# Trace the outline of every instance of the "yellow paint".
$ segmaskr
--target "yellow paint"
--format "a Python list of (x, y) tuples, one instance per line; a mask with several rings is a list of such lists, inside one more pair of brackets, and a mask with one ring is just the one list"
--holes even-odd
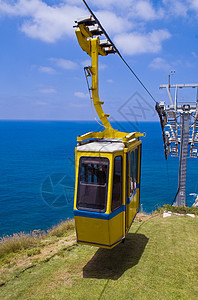
[(132, 199), (130, 203), (126, 205), (127, 221), (127, 231), (128, 231), (135, 216), (139, 209), (139, 189), (137, 189), (136, 192), (135, 196)]
[(109, 236), (109, 232), (108, 228), (109, 224), (108, 225), (108, 220), (101, 219), (97, 219), (85, 217), (75, 216), (75, 225), (77, 229), (77, 240), (89, 243), (98, 244), (110, 245)]
[[(80, 142), (84, 140), (90, 139), (93, 138), (105, 138), (118, 139), (122, 139), (126, 145), (132, 141), (134, 139), (145, 136), (145, 133), (135, 132), (132, 133), (133, 135), (127, 137), (128, 133), (122, 132), (120, 132), (114, 129), (111, 130), (106, 128), (104, 131), (96, 132), (90, 132), (83, 135), (77, 137), (77, 141)], [(134, 145), (133, 146), (134, 148)]]
[(78, 216), (75, 216), (75, 225), (77, 229), (77, 240), (82, 243), (86, 243), (91, 244), (107, 246), (107, 248), (123, 238), (122, 227), (122, 219), (125, 218), (124, 212), (121, 212), (121, 213), (117, 215), (113, 218), (109, 220), (91, 218)]
[(124, 212), (121, 212), (121, 213), (117, 215), (109, 221), (109, 229), (110, 245), (114, 244), (117, 241), (125, 237), (125, 233), (123, 236), (123, 220), (125, 217), (125, 216)]

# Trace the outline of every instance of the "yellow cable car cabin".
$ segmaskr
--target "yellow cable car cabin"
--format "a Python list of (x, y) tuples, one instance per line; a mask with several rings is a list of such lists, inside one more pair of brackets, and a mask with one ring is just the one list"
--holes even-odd
[(126, 133), (113, 129), (108, 119), (109, 115), (104, 113), (102, 106), (103, 102), (100, 101), (98, 87), (98, 55), (104, 56), (115, 52), (112, 46), (108, 40), (100, 40), (97, 35), (101, 35), (101, 29), (97, 27), (96, 20), (91, 16), (76, 20), (77, 25), (76, 34), (81, 47), (91, 58), (93, 64), (89, 67), (85, 68), (87, 80), (91, 76), (91, 100), (100, 119), (105, 130), (98, 132), (90, 132), (77, 138), (78, 144), (75, 151), (75, 181), (74, 214), (76, 231), (78, 243), (92, 245), (110, 249), (124, 240), (137, 212), (139, 211), (140, 191), (141, 146), (143, 142), (138, 138), (145, 135), (138, 132)]
[(102, 139), (97, 141), (93, 141), (77, 146), (76, 153), (76, 190), (74, 206), (74, 212), (77, 236), (77, 240), (79, 243), (95, 245), (106, 248), (111, 248), (124, 240), (127, 233), (139, 208), (140, 190), (140, 172), (141, 150), (141, 141), (137, 139), (132, 139), (129, 143), (125, 144), (120, 140), (108, 140)]

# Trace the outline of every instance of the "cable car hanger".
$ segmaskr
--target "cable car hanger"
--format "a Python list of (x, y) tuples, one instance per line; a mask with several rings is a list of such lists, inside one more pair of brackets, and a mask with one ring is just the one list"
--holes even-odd
[(84, 68), (87, 81), (88, 83), (88, 77), (91, 77), (92, 81), (92, 85), (89, 89), (94, 106), (97, 113), (102, 124), (105, 128), (105, 130), (100, 132), (90, 132), (84, 135), (77, 137), (78, 142), (92, 138), (114, 138), (123, 139), (123, 142), (127, 142), (134, 138), (138, 138), (141, 136), (145, 136), (145, 133), (134, 132), (130, 133), (123, 132), (113, 129), (108, 119), (109, 114), (104, 113), (102, 106), (105, 103), (99, 99), (98, 76), (98, 55), (105, 56), (117, 52), (117, 51), (111, 41), (107, 39), (101, 39), (98, 37), (104, 35), (103, 31), (100, 27), (95, 19), (91, 15), (83, 18), (78, 18), (75, 25), (76, 29), (75, 31), (79, 44), (83, 50), (91, 57), (91, 66)]
[(114, 49), (114, 53), (117, 53), (121, 59), (130, 71), (135, 77), (145, 90), (155, 103), (157, 103), (157, 102), (153, 96), (146, 87), (140, 79), (132, 69), (122, 55), (109, 36), (105, 30), (96, 16), (88, 5), (86, 1), (84, 0), (82, 0), (85, 5), (89, 11), (91, 13), (92, 17), (96, 23), (99, 27), (102, 32), (106, 37), (107, 39), (113, 47)]

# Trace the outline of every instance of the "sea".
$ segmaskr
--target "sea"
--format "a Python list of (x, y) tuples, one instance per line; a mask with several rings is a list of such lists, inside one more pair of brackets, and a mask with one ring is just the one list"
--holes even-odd
[[(60, 222), (73, 217), (74, 177), (75, 169), (75, 155), (76, 137), (87, 132), (101, 130), (101, 127), (96, 122), (78, 121), (0, 121), (0, 237), (19, 232), (23, 232), (27, 233), (36, 230), (47, 230)], [(165, 161), (161, 128), (159, 122), (141, 122), (137, 123), (123, 122), (112, 123), (114, 128), (127, 132), (138, 131), (146, 133), (146, 137), (142, 137), (141, 193), (140, 198), (142, 209), (145, 213), (150, 213), (165, 204), (171, 204), (176, 194), (178, 181), (178, 172), (179, 162), (178, 158), (169, 157)], [(187, 186), (186, 190), (187, 198), (187, 205), (190, 206), (194, 203), (196, 194), (198, 194), (198, 179), (197, 175), (198, 165), (198, 159), (188, 159), (187, 176)]]

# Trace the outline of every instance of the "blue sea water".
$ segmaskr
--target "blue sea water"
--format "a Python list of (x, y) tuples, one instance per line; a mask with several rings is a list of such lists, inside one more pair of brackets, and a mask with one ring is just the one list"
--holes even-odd
[[(92, 130), (101, 130), (96, 122), (75, 122), (47, 121), (0, 121), (0, 236), (10, 234), (21, 231), (28, 232), (37, 229), (45, 230), (63, 220), (74, 217), (72, 209), (73, 203), (74, 181), (74, 151), (77, 136)], [(116, 129), (124, 130), (128, 132), (138, 130), (142, 132), (146, 132), (146, 137), (142, 138), (143, 142), (142, 165), (141, 200), (144, 211), (149, 212), (164, 204), (171, 204), (177, 190), (178, 158), (169, 158), (165, 162), (163, 147), (161, 129), (159, 123), (148, 123), (144, 122), (136, 124), (122, 122), (118, 124), (113, 124)], [(187, 190), (187, 203), (190, 207), (194, 201), (193, 197), (188, 194), (192, 193), (198, 193), (198, 183), (197, 174), (198, 160), (194, 159), (188, 159)], [(53, 184), (60, 183), (59, 188), (53, 189)], [(67, 193), (65, 198), (64, 192), (66, 187)]]

